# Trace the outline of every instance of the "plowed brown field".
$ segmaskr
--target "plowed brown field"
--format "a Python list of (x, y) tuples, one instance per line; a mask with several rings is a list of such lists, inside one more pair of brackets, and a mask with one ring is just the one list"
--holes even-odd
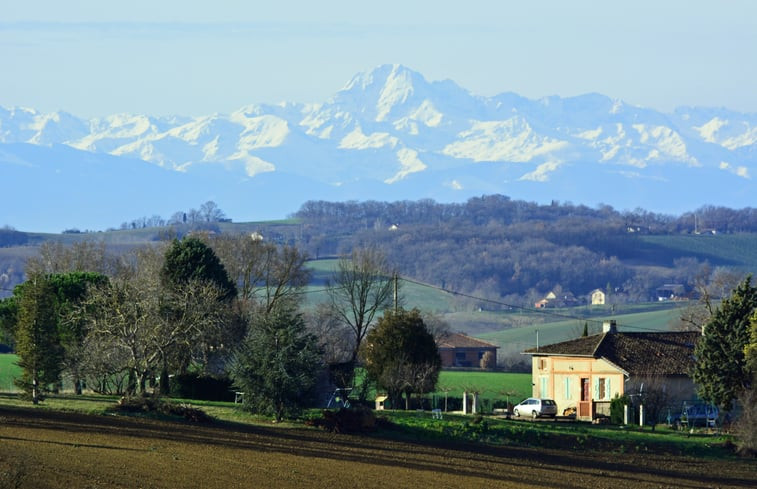
[(332, 434), (308, 428), (203, 425), (111, 416), (98, 416), (1, 407), (0, 412), (0, 487), (35, 488), (313, 488), (544, 488), (706, 488), (757, 487), (757, 467), (753, 460), (702, 460), (667, 455), (659, 456), (550, 450), (523, 448), (401, 442), (371, 437)]

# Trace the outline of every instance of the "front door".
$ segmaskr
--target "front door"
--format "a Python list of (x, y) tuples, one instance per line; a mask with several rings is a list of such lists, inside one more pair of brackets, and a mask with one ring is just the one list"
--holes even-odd
[(579, 402), (578, 411), (578, 418), (592, 418), (591, 400), (590, 383), (590, 378), (581, 378), (581, 397)]

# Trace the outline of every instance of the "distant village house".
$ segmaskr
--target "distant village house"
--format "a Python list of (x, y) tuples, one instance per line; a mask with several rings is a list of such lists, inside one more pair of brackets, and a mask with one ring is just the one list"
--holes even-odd
[(534, 308), (544, 308), (551, 307), (549, 308), (573, 307), (579, 305), (579, 302), (571, 292), (567, 291), (563, 291), (559, 293), (555, 293), (554, 291), (550, 291), (545, 297), (534, 304)]
[(590, 301), (591, 305), (604, 305), (606, 302), (606, 296), (605, 292), (600, 289), (594, 289), (590, 294)]
[(438, 341), (437, 345), (442, 361), (442, 368), (458, 367), (481, 368), (482, 359), (487, 358), (485, 368), (492, 368), (496, 366), (496, 358), (498, 346), (460, 333), (453, 333), (446, 336)]

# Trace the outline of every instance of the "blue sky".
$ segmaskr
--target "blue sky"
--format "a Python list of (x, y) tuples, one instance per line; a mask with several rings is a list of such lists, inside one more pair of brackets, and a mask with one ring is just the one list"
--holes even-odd
[(432, 1), (386, 0), (379, 2), (331, 1), (252, 1), (134, 0), (127, 2), (30, 0), (26, 2), (3, 0), (0, 31), (0, 106), (29, 106), (43, 111), (64, 110), (86, 118), (120, 112), (194, 115), (231, 111), (251, 103), (288, 101), (323, 102), (357, 73), (385, 63), (401, 63), (433, 80), (450, 78), (473, 93), (488, 95), (510, 91), (532, 98), (552, 95), (571, 96), (593, 91), (667, 112), (680, 105), (725, 106), (739, 111), (757, 112), (757, 2), (745, 0), (697, 1), (659, 0), (609, 1)]

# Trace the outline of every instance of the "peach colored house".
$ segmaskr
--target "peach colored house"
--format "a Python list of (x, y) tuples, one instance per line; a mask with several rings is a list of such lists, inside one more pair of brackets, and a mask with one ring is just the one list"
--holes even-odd
[(466, 335), (461, 333), (455, 333), (447, 335), (438, 341), (437, 345), (442, 362), (442, 368), (453, 367), (465, 367), (480, 368), (480, 361), (487, 352), (491, 352), (493, 356), (491, 361), (492, 365), (496, 365), (496, 354), (499, 347), (495, 345)]
[(554, 399), (558, 405), (558, 414), (562, 414), (566, 408), (575, 408), (577, 419), (591, 420), (599, 415), (610, 415), (610, 401), (616, 396), (633, 395), (643, 389), (643, 383), (665, 385), (672, 406), (680, 406), (680, 401), (696, 398), (694, 385), (688, 374), (694, 362), (693, 353), (694, 345), (700, 336), (699, 332), (618, 332), (614, 321), (604, 323), (603, 333), (527, 350), (526, 354), (532, 355), (532, 372), (533, 396)]

